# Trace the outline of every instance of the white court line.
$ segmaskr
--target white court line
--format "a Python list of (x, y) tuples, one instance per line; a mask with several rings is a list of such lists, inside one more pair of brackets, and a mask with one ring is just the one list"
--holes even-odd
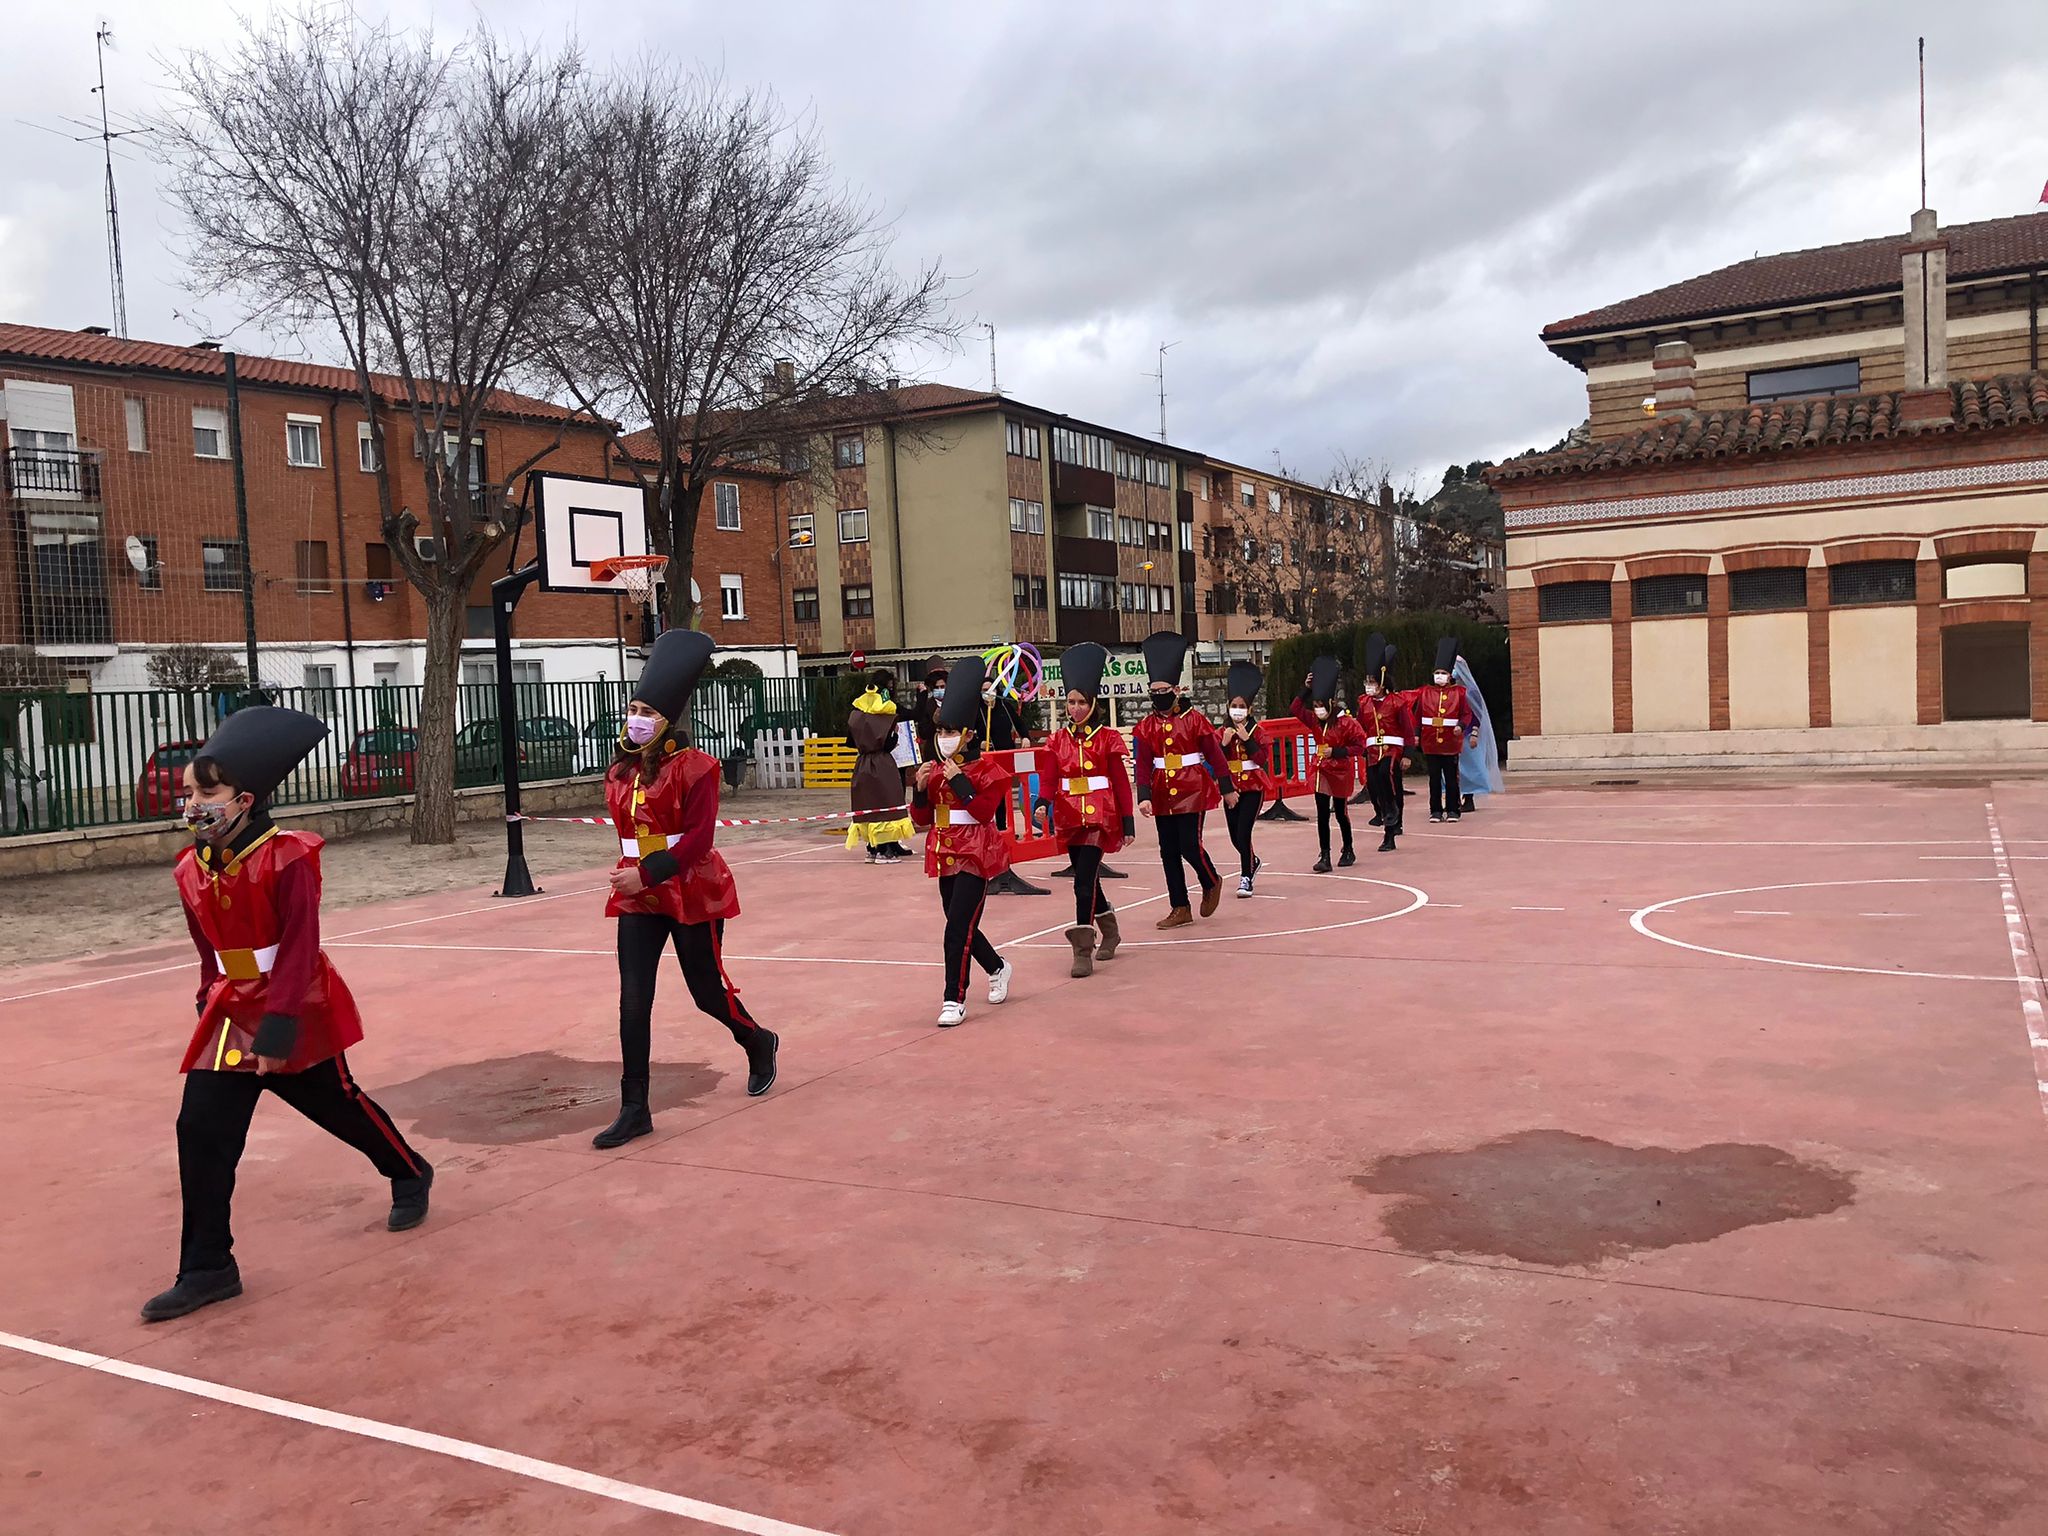
[[(1918, 857), (1924, 861), (1973, 861), (1996, 860), (1996, 854), (1969, 854), (1967, 855), (1922, 855)], [(2048, 862), (2048, 855), (2006, 855), (2006, 862), (2035, 861)]]
[(1544, 912), (1560, 912), (1568, 910), (1564, 907), (1550, 906), (1515, 905), (1510, 907), (1510, 910), (1519, 911)]
[(1645, 921), (1653, 914), (1693, 902), (1734, 895), (1783, 890), (1875, 885), (1941, 883), (1990, 883), (1993, 877), (1911, 877), (1881, 879), (1798, 882), (1698, 893), (1647, 906), (1629, 916), (1630, 926), (1643, 936), (1674, 947), (1724, 958), (1828, 972), (1878, 975), (1887, 977), (2004, 983), (2008, 977), (1950, 973), (1937, 973), (1822, 963), (1725, 950), (1682, 940), (1652, 930)]
[(1792, 915), (1791, 911), (1770, 909), (1735, 909), (1733, 915), (1788, 917)]
[(2039, 1096), (2044, 1114), (2048, 1116), (2048, 1019), (2044, 1019), (2044, 990), (2041, 975), (2030, 949), (2027, 927), (2005, 850), (2005, 844), (1993, 802), (1986, 802), (1985, 808), (2015, 978), (2019, 984), (2023, 1016), (2029, 1040)]
[[(608, 948), (553, 948), (534, 946), (405, 943), (401, 942), (369, 943), (336, 942), (322, 947), (328, 948), (565, 955), (614, 957), (616, 950)], [(943, 968), (943, 961), (920, 961), (871, 958), (851, 958), (769, 955), (746, 955), (723, 953), (722, 958), (727, 961), (750, 963), (789, 963)]]
[(1160, 947), (1170, 948), (1199, 944), (1226, 943), (1315, 934), (1353, 928), (1408, 915), (1429, 904), (1427, 893), (1397, 881), (1331, 873), (1322, 875), (1273, 871), (1264, 878), (1296, 878), (1314, 881), (1346, 881), (1376, 885), (1407, 894), (1412, 900), (1399, 909), (1351, 920), (1288, 929), (1245, 933), (1229, 932), (1207, 936), (1157, 940), (1125, 939), (1121, 948)]
[(1492, 841), (1514, 843), (1658, 847), (1741, 848), (1752, 847), (1819, 848), (1889, 848), (1894, 847), (1975, 845), (1975, 838), (1904, 840), (1684, 840), (1620, 839), (1520, 837), (1459, 832), (1459, 841)]
[(757, 1536), (831, 1536), (821, 1530), (750, 1513), (460, 1439), (300, 1403), (0, 1331), (0, 1346), (68, 1365), (284, 1419), (443, 1456), (617, 1502)]

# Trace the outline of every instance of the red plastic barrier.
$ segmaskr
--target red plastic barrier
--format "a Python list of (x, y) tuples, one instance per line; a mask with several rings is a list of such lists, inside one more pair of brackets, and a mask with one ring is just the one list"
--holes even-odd
[(1290, 795), (1306, 795), (1312, 792), (1311, 777), (1314, 758), (1320, 742), (1319, 734), (1292, 717), (1262, 721), (1256, 730), (1268, 753), (1268, 772), (1274, 786), (1268, 801), (1276, 804)]
[(1050, 756), (1043, 748), (1030, 748), (999, 752), (985, 752), (986, 756), (1005, 761), (1012, 771), (1006, 834), (1010, 842), (1011, 861), (1013, 865), (1049, 857), (1063, 852), (1062, 845), (1049, 829), (1034, 821), (1033, 778), (1038, 780), (1038, 792), (1042, 794), (1044, 781), (1050, 770)]

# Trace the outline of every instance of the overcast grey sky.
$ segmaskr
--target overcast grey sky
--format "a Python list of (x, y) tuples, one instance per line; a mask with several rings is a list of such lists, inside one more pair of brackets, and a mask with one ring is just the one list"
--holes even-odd
[[(1903, 230), (1916, 201), (1914, 35), (1929, 35), (1931, 201), (1947, 223), (2032, 211), (2048, 176), (2048, 6), (1727, 0), (1707, 9), (1570, 0), (1435, 3), (915, 3), (489, 0), (481, 5), (390, 0), (390, 14), (459, 32), (480, 12), (495, 26), (538, 40), (577, 28), (596, 66), (646, 49), (711, 63), (815, 113), (842, 173), (894, 213), (905, 260), (937, 255), (958, 278), (962, 313), (996, 325), (1003, 388), (1035, 403), (1136, 431), (1156, 429), (1155, 347), (1167, 341), (1168, 427), (1178, 444), (1317, 476), (1341, 453), (1412, 467), (1426, 492), (1444, 464), (1549, 444), (1584, 415), (1580, 376), (1536, 342), (1542, 324), (1750, 255)], [(98, 153), (27, 125), (93, 117), (94, 19), (115, 29), (108, 82), (116, 110), (140, 115), (159, 103), (164, 52), (222, 36), (235, 8), (218, 0), (114, 0), (97, 10), (22, 0), (0, 65), (0, 318), (69, 328), (109, 320)], [(119, 162), (132, 333), (179, 343), (234, 322), (216, 309), (196, 319), (180, 286), (179, 231), (142, 157)], [(936, 376), (985, 386), (986, 342), (973, 338)]]

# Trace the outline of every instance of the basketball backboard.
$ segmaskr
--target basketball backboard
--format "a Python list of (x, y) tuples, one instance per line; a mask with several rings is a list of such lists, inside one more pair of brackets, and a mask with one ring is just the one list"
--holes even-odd
[(592, 563), (620, 556), (637, 556), (649, 553), (644, 494), (637, 484), (552, 473), (535, 473), (532, 482), (541, 587), (544, 591), (619, 593), (620, 586), (594, 577)]

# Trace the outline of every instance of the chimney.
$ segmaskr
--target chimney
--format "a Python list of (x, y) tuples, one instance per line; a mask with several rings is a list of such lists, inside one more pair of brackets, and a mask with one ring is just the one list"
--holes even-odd
[(787, 394), (793, 392), (795, 387), (795, 366), (792, 359), (777, 359), (774, 365), (774, 379), (776, 388), (779, 393)]
[(1910, 239), (1901, 250), (1904, 344), (1904, 381), (1899, 410), (1900, 423), (1910, 427), (1947, 425), (1953, 418), (1946, 368), (1947, 316), (1947, 247), (1934, 210), (1922, 208), (1912, 216)]
[(1685, 339), (1656, 343), (1652, 360), (1654, 389), (1651, 414), (1657, 417), (1688, 417), (1695, 409), (1695, 358), (1690, 342)]

